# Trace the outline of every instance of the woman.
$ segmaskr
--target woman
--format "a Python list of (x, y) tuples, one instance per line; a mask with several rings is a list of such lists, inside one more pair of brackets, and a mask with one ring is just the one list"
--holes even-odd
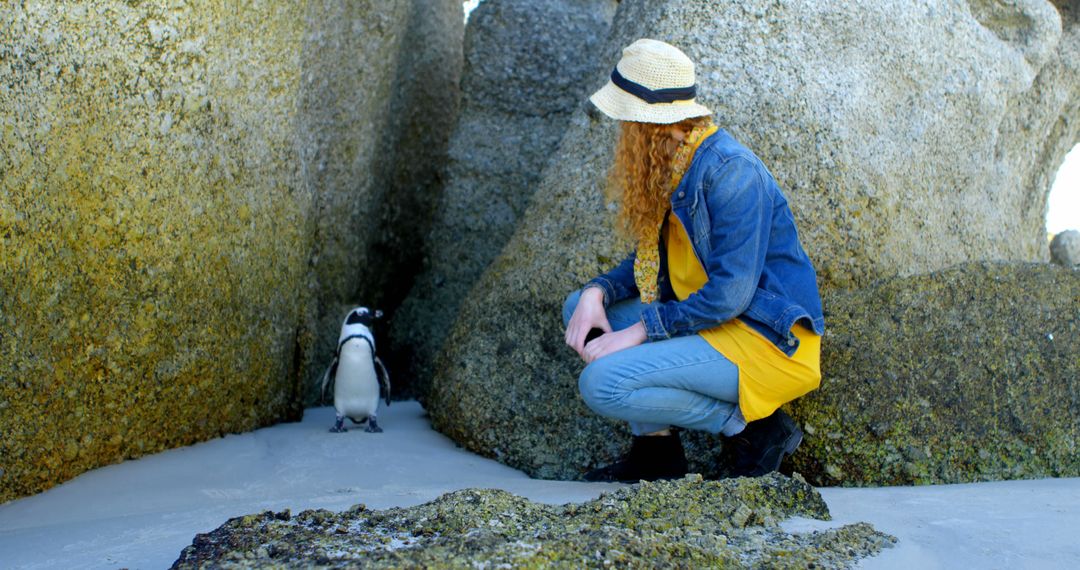
[(614, 269), (589, 281), (582, 290), (571, 294), (564, 305), (565, 340), (587, 363), (578, 383), (585, 403), (598, 414), (628, 421), (634, 437), (630, 452), (619, 461), (586, 474), (588, 480), (631, 481), (681, 477), (688, 467), (675, 426), (723, 435), (733, 451), (735, 475), (757, 476), (776, 470), (784, 456), (795, 451), (803, 433), (778, 407), (820, 385), (820, 339), (824, 324), (814, 269), (799, 241), (791, 211), (775, 180), (756, 156), (711, 122), (709, 110), (695, 102), (694, 62), (672, 45), (644, 38), (625, 48), (608, 84), (589, 98), (605, 115), (621, 121), (621, 133), (609, 180), (611, 189), (621, 193), (620, 221), (638, 245), (635, 251)]

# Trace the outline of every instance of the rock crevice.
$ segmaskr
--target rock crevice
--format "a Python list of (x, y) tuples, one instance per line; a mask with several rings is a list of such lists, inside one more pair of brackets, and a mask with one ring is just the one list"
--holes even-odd
[(593, 69), (598, 50), (614, 12), (614, 0), (486, 0), (471, 15), (465, 42), (466, 68), (463, 77), (463, 107), (450, 144), (445, 183), (435, 212), (423, 267), (405, 301), (393, 318), (392, 332), (393, 366), (399, 377), (409, 379), (408, 392), (424, 400), (433, 372), (433, 361), (477, 278), (510, 238), (566, 128), (569, 114), (579, 108), (585, 96), (583, 81)]

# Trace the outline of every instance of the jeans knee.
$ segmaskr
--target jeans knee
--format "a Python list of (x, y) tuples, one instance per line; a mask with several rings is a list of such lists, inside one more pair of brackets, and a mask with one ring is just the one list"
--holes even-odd
[(564, 327), (567, 326), (580, 300), (581, 290), (575, 290), (569, 294), (564, 302), (562, 313)]
[(609, 372), (610, 367), (606, 366), (603, 357), (586, 366), (579, 377), (578, 387), (583, 400), (589, 408), (601, 414), (612, 401), (614, 392), (612, 378)]

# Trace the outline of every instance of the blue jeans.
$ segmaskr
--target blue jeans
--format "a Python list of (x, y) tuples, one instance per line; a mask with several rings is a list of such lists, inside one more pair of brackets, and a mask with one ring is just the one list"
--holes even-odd
[[(579, 390), (586, 404), (599, 415), (628, 421), (634, 435), (647, 434), (674, 426), (730, 435), (740, 432), (745, 424), (738, 406), (738, 367), (728, 360), (699, 335), (693, 334), (643, 344), (607, 355), (586, 366), (579, 379)], [(621, 330), (641, 321), (641, 312), (644, 306), (639, 299), (628, 299), (607, 307), (607, 316), (613, 330)], [(581, 290), (569, 294), (563, 308), (564, 327), (568, 323), (579, 301)]]

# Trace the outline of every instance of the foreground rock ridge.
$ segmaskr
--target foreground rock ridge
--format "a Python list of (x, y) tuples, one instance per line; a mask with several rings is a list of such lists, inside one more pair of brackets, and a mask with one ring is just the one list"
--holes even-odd
[(827, 508), (817, 491), (801, 480), (774, 474), (763, 478), (704, 481), (694, 474), (678, 481), (642, 483), (605, 494), (590, 502), (557, 506), (534, 503), (504, 491), (472, 489), (453, 492), (416, 507), (372, 511), (360, 504), (340, 514), (318, 509), (293, 516), (287, 511), (234, 518), (210, 533), (197, 535), (172, 566), (176, 569), (218, 567), (344, 568), (359, 565), (368, 568), (558, 567), (575, 568), (628, 567), (845, 568), (892, 545), (895, 539), (862, 522), (820, 532), (791, 534), (780, 529), (779, 522), (794, 516), (830, 520)]
[[(373, 273), (368, 265), (402, 257), (383, 242), (399, 235), (381, 227), (409, 228), (413, 220), (380, 218), (411, 190), (429, 183), (456, 109), (462, 27), (460, 2), (304, 2), (228, 8), (216, 4), (85, 0), (76, 2), (0, 3), (0, 338), (0, 502), (42, 490), (92, 467), (300, 416), (302, 378), (327, 365), (323, 320), (335, 322), (329, 333), (336, 339), (340, 305), (373, 292), (357, 287)], [(389, 167), (395, 155), (407, 156), (421, 166)]]
[(393, 367), (397, 377), (409, 380), (408, 392), (424, 400), (436, 355), (472, 285), (508, 241), (567, 126), (569, 115), (584, 100), (584, 81), (590, 77), (617, 3), (613, 0), (487, 0), (471, 13), (465, 41), (466, 68), (462, 75), (463, 107), (452, 138), (446, 171), (447, 182), (440, 195), (427, 244), (424, 266), (404, 303), (393, 316), (392, 340)]
[[(1045, 261), (1044, 201), (1051, 175), (1080, 129), (1080, 30), (1072, 4), (1039, 2), (870, 2), (861, 4), (626, 0), (620, 3), (591, 87), (602, 86), (622, 47), (641, 37), (661, 38), (683, 48), (698, 64), (700, 99), (714, 110), (718, 122), (762, 157), (786, 191), (807, 250), (819, 271), (826, 304), (825, 385), (812, 427), (855, 419), (848, 430), (819, 430), (813, 437), (839, 437), (839, 442), (806, 446), (802, 471), (814, 483), (952, 482), (1075, 473), (1076, 391), (1076, 273), (1017, 265), (981, 270), (978, 261)], [(583, 365), (564, 344), (560, 314), (565, 295), (618, 261), (630, 248), (610, 231), (613, 204), (604, 203), (602, 187), (615, 140), (615, 122), (583, 109), (576, 112), (515, 234), (468, 295), (439, 357), (427, 407), (437, 428), (470, 449), (544, 478), (572, 478), (618, 455), (630, 441), (625, 427), (589, 412), (577, 396), (576, 379)], [(940, 278), (960, 289), (944, 305), (926, 296), (920, 309), (874, 297), (877, 282), (911, 277), (910, 286), (933, 292)], [(942, 418), (943, 433), (930, 432), (931, 421), (894, 414), (896, 426), (875, 424), (868, 409), (883, 410), (892, 400), (863, 402), (875, 393), (848, 386), (853, 382), (900, 383), (881, 390), (895, 397), (904, 385), (904, 412)], [(722, 472), (718, 441), (692, 433), (689, 439), (699, 472)], [(900, 369), (870, 371), (874, 354), (886, 354)], [(861, 301), (875, 307), (864, 319), (829, 319), (857, 309)], [(919, 343), (922, 325), (930, 326), (950, 343)], [(957, 394), (921, 405), (914, 394), (950, 392)], [(875, 332), (890, 321), (905, 345)], [(896, 321), (910, 310), (932, 313), (922, 320)], [(1009, 323), (1008, 330), (973, 319), (975, 314)], [(1061, 341), (1039, 346), (1037, 338), (1051, 329)], [(966, 285), (1002, 296), (962, 293)], [(859, 447), (847, 466), (836, 459)], [(883, 435), (868, 438), (861, 430), (872, 427)], [(952, 451), (953, 444), (970, 446), (973, 451)], [(921, 360), (949, 371), (914, 365)]]

